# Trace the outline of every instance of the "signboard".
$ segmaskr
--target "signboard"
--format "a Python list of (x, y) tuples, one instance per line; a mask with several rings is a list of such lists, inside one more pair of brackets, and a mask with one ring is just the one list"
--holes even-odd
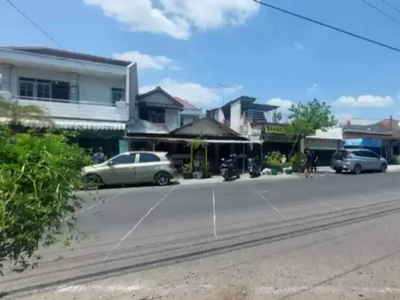
[(126, 152), (128, 152), (129, 151), (128, 142), (127, 140), (119, 140), (119, 152), (120, 154)]
[(376, 147), (382, 147), (382, 141), (377, 139), (367, 139), (362, 138), (358, 139), (349, 139), (344, 141), (344, 146), (355, 146)]
[(316, 150), (337, 150), (338, 148), (338, 142), (337, 140), (327, 139), (307, 138), (305, 140), (305, 148), (309, 147), (308, 148)]
[(285, 134), (284, 129), (284, 127), (282, 126), (266, 125), (268, 126), (264, 126), (264, 133), (271, 134)]
[(271, 142), (288, 143), (293, 143), (294, 141), (294, 137), (292, 137), (285, 135), (281, 134), (271, 135), (273, 134), (269, 135), (264, 134), (262, 137), (263, 140), (267, 142)]

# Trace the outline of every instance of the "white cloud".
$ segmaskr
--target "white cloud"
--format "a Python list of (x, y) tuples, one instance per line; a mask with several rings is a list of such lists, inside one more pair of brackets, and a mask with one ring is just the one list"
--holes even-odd
[(297, 41), (294, 42), (294, 47), (298, 50), (304, 50), (304, 45), (300, 43)]
[(98, 5), (106, 16), (114, 18), (120, 22), (126, 24), (131, 31), (144, 32), (163, 33), (179, 39), (186, 39), (190, 37), (192, 28), (196, 27), (200, 29), (211, 29), (220, 28), (227, 24), (237, 25), (242, 24), (250, 17), (258, 12), (259, 8), (259, 4), (250, 0), (82, 0), (86, 5)]
[(287, 109), (291, 107), (294, 102), (289, 100), (285, 100), (280, 98), (274, 98), (267, 101), (267, 104), (278, 106), (283, 109)]
[(393, 104), (394, 103), (393, 99), (389, 96), (381, 97), (383, 96), (363, 95), (356, 98), (355, 97), (343, 96), (339, 98), (335, 101), (334, 100), (333, 105), (338, 106), (342, 106), (363, 107), (374, 107), (389, 106)]
[(168, 67), (175, 70), (180, 68), (173, 65), (173, 60), (167, 57), (163, 56), (151, 56), (147, 54), (140, 53), (139, 51), (131, 51), (127, 52), (119, 53), (114, 53), (112, 56), (113, 58), (127, 61), (136, 62), (139, 70), (149, 69), (153, 69), (162, 70)]
[[(140, 93), (144, 93), (149, 91), (159, 86), (160, 86), (167, 92), (172, 96), (176, 96), (186, 100), (196, 106), (201, 107), (216, 107), (220, 105), (219, 101), (222, 99), (223, 90), (220, 88), (215, 88), (205, 87), (197, 83), (190, 82), (178, 81), (168, 78), (155, 85), (144, 86), (140, 88)], [(232, 95), (240, 91), (243, 87), (239, 85), (234, 86), (225, 88), (225, 96)]]

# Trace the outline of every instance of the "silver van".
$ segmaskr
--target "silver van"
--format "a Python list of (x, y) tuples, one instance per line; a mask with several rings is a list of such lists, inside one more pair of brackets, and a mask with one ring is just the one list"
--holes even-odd
[(363, 171), (375, 171), (386, 172), (387, 168), (387, 163), (386, 159), (378, 155), (374, 152), (366, 149), (345, 149), (343, 150), (339, 150), (332, 155), (331, 164), (331, 168), (337, 172), (335, 173), (340, 173), (343, 171), (350, 171), (356, 174), (359, 174)]

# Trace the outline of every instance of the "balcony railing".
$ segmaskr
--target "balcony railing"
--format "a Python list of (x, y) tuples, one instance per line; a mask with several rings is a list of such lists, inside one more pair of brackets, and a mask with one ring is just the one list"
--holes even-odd
[(109, 103), (90, 101), (80, 100), (72, 100), (58, 99), (46, 98), (32, 97), (18, 96), (14, 96), (14, 100), (16, 101), (23, 100), (37, 101), (50, 102), (56, 103), (75, 104), (99, 106), (110, 106), (108, 107), (116, 106), (116, 104), (114, 103), (109, 102)]
[(128, 107), (124, 101), (117, 102), (116, 104), (110, 103), (105, 103), (89, 101), (78, 101), (55, 99), (41, 99), (35, 98), (19, 97), (13, 99), (22, 105), (36, 105), (42, 107), (49, 116), (56, 119), (90, 120), (96, 120), (116, 122), (127, 122), (129, 119)]
[(270, 111), (266, 112), (257, 110), (253, 110), (251, 109), (244, 112), (243, 111), (242, 119), (243, 125), (249, 123), (263, 122), (276, 123), (288, 123), (289, 119), (287, 114), (282, 114), (282, 113), (275, 110)]

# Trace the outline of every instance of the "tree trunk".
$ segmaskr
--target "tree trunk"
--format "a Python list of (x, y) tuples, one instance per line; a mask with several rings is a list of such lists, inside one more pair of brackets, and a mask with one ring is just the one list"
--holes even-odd
[(299, 142), (299, 138), (296, 138), (296, 140), (292, 145), (291, 150), (288, 156), (289, 159), (293, 154), (295, 150), (295, 148), (298, 144)]

